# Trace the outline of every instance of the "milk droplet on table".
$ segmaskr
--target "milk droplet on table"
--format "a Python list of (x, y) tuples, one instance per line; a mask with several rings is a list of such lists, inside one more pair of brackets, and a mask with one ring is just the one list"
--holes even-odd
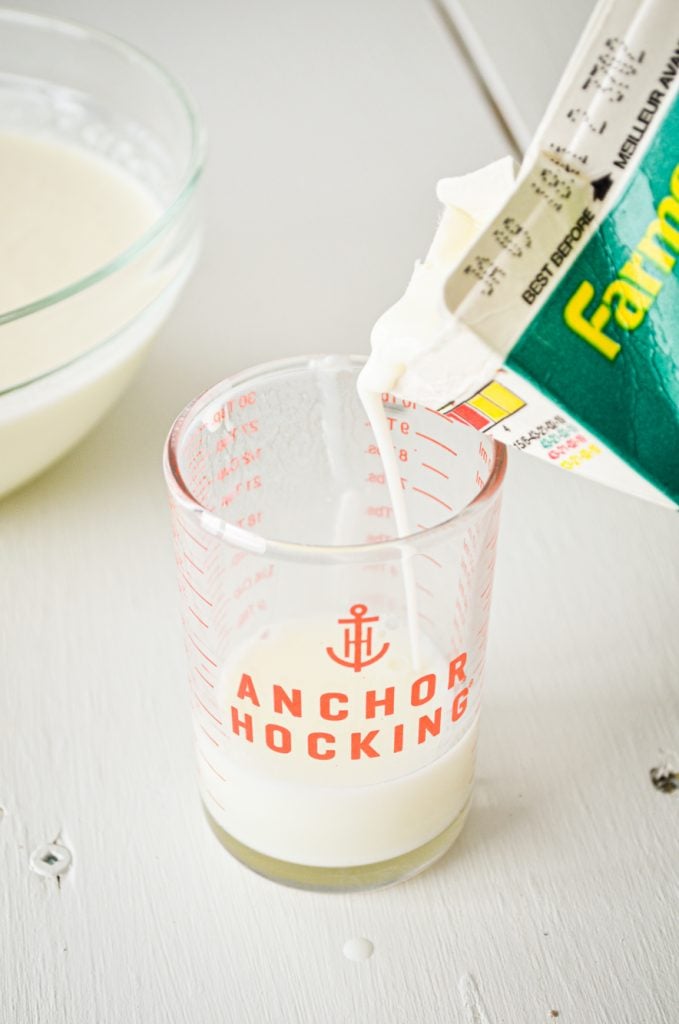
[(356, 962), (365, 960), (371, 957), (374, 951), (374, 945), (369, 939), (360, 937), (348, 939), (344, 944), (343, 949), (344, 956), (348, 959)]

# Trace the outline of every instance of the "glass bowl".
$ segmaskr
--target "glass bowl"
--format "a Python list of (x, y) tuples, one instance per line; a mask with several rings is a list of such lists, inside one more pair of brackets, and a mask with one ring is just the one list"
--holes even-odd
[[(203, 132), (185, 92), (165, 70), (139, 51), (111, 35), (57, 19), (0, 9), (0, 134), (5, 145), (42, 145), (41, 173), (51, 174), (46, 145), (72, 157), (75, 177), (64, 179), (78, 201), (77, 164), (85, 162), (117, 177), (120, 187), (131, 188), (148, 203), (142, 228), (132, 223), (124, 245), (107, 252), (105, 243), (95, 245), (98, 257), (83, 249), (78, 273), (68, 278), (69, 260), (54, 260), (53, 286), (33, 294), (30, 280), (19, 281), (22, 302), (8, 302), (0, 287), (0, 372), (0, 495), (26, 482), (70, 448), (100, 419), (129, 383), (153, 337), (171, 309), (195, 264), (201, 238), (196, 189), (201, 175), (204, 147)], [(19, 233), (20, 244), (39, 244), (39, 226), (29, 223)], [(83, 224), (59, 232), (67, 255), (70, 235), (83, 234)], [(84, 233), (101, 242), (106, 232), (95, 222)], [(103, 223), (113, 206), (102, 197)]]

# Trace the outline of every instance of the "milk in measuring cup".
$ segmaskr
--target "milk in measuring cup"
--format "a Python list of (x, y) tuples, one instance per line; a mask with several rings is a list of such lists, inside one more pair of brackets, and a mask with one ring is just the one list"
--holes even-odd
[[(415, 851), (448, 829), (462, 827), (473, 781), (478, 715), (468, 714), (469, 680), (465, 654), (446, 661), (425, 642), (420, 653), (427, 672), (413, 666), (407, 639), (389, 628), (377, 629), (373, 649), (377, 652), (389, 644), (386, 654), (362, 672), (360, 687), (347, 680), (347, 668), (327, 656), (328, 642), (339, 660), (345, 657), (341, 634), (330, 636), (327, 620), (284, 621), (254, 639), (228, 659), (215, 692), (216, 706), (225, 711), (221, 722), (203, 717), (196, 731), (203, 795), (210, 815), (229, 835), (258, 852), (292, 863), (318, 867), (357, 866), (376, 863)], [(210, 730), (226, 735), (218, 750)]]
[(377, 323), (372, 335), (373, 353), (363, 379), (364, 388), (392, 392), (425, 402), (445, 415), (565, 469), (673, 508), (679, 501), (679, 159), (675, 140), (679, 137), (679, 7), (671, 0), (604, 0), (597, 7), (515, 180), (509, 162), (496, 164), (472, 176), (441, 182), (438, 193), (447, 210), (428, 256), (416, 269), (405, 296)]
[[(435, 413), (405, 401), (389, 403), (388, 439), (398, 436), (401, 474), (408, 463), (407, 508), (417, 535), (394, 547), (395, 530), (375, 440), (355, 394), (358, 360), (333, 357), (264, 368), (217, 387), (186, 410), (171, 432), (165, 465), (171, 492), (202, 793), (213, 827), (228, 850), (266, 875), (318, 886), (378, 884), (407, 876), (446, 850), (462, 826), (471, 790), (495, 546), (501, 462), (473, 435), (465, 433), (455, 450), (448, 445), (450, 425)], [(453, 506), (468, 506), (487, 482), (489, 500), (476, 504), (459, 528), (445, 526)], [(310, 869), (359, 869), (341, 878), (321, 878)], [(262, 863), (257, 854), (283, 863)]]

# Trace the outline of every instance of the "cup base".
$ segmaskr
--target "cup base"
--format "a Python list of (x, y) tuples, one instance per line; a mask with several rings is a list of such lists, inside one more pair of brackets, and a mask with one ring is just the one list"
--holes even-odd
[(396, 857), (364, 865), (345, 867), (322, 867), (303, 865), (284, 861), (261, 853), (243, 844), (228, 833), (219, 825), (204, 805), (204, 810), (210, 827), (221, 844), (234, 858), (254, 872), (272, 881), (297, 889), (320, 892), (352, 892), (384, 888), (413, 877), (426, 869), (446, 853), (462, 831), (472, 800), (468, 800), (463, 809), (444, 831), (418, 848)]

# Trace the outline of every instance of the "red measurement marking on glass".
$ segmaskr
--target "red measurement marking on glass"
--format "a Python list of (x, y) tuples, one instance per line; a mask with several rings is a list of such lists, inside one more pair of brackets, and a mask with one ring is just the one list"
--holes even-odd
[(252, 528), (261, 523), (263, 514), (262, 511), (256, 511), (236, 520), (236, 525), (242, 528)]
[(214, 739), (206, 729), (199, 723), (199, 727), (210, 741), (217, 747), (220, 745), (218, 741)]
[(190, 634), (187, 634), (189, 640), (201, 656), (210, 664), (214, 667), (217, 668), (217, 663), (210, 658), (198, 645)]
[(222, 775), (216, 769), (199, 749), (199, 755), (201, 758), (210, 769), (221, 781), (226, 782), (226, 778)]
[(212, 602), (201, 593), (195, 587), (185, 573), (181, 574), (187, 584), (194, 593), (210, 607), (214, 607), (213, 606)]
[(429, 527), (423, 524), (419, 523), (417, 523), (415, 528), (425, 531), (429, 529)]
[(180, 518), (179, 524), (186, 534), (200, 547), (207, 552), (208, 547), (192, 534), (186, 527)]
[(183, 556), (190, 565), (198, 572), (202, 575), (205, 570), (198, 565), (190, 558), (186, 552), (182, 550)]
[(427, 588), (418, 582), (415, 587), (429, 596), (433, 598), (434, 594)]
[(419, 552), (420, 556), (427, 559), (438, 568), (443, 568), (442, 563), (441, 563), (431, 556), (423, 552)]
[(426, 491), (417, 487), (413, 487), (413, 490), (433, 500), (451, 512), (454, 511), (452, 507), (442, 499)]
[(245, 578), (241, 582), (232, 592), (232, 598), (237, 601), (245, 594), (254, 588), (259, 586), (272, 576), (274, 571), (274, 564), (269, 564), (268, 566)]
[(419, 432), (416, 432), (416, 436), (433, 443), (439, 446), (447, 451), (454, 456), (457, 456), (457, 452), (455, 451), (447, 445), (437, 439)]
[(450, 479), (449, 475), (437, 468), (431, 465), (426, 463), (422, 463), (423, 468), (427, 468), (440, 476), (448, 480)]
[(205, 628), (209, 628), (208, 624), (202, 619), (197, 614), (192, 607), (188, 606), (188, 610), (201, 625)]
[(218, 718), (204, 703), (193, 689), (192, 690), (193, 694), (200, 705), (210, 716), (217, 724), (221, 726), (223, 724), (221, 719)]
[(210, 688), (214, 688), (214, 684), (202, 673), (198, 667), (194, 666), (195, 670), (197, 674)]
[(436, 625), (432, 619), (422, 612), (418, 610), (418, 618), (419, 618), (427, 622), (436, 629)]
[(206, 788), (205, 792), (216, 805), (222, 810), (224, 810), (224, 808), (222, 804), (218, 801), (210, 791)]

